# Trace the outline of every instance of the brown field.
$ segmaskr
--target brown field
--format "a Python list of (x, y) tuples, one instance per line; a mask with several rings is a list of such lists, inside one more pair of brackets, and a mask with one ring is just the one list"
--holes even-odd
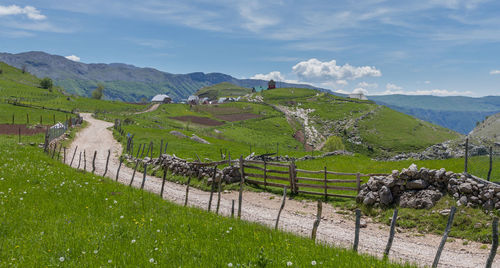
[(13, 124), (15, 125), (9, 124), (0, 124), (0, 134), (7, 135), (16, 135), (20, 132), (18, 131), (21, 130), (21, 135), (32, 135), (40, 133), (45, 133), (47, 128), (47, 126), (27, 126), (23, 124)]
[(192, 116), (179, 116), (175, 117), (168, 117), (172, 119), (181, 121), (194, 123), (202, 125), (211, 126), (219, 126), (224, 124), (225, 123), (216, 120), (204, 117)]
[(241, 113), (237, 114), (229, 114), (219, 115), (215, 115), (216, 118), (219, 119), (227, 121), (231, 121), (231, 122), (235, 121), (239, 121), (257, 118), (261, 117), (261, 116), (256, 114), (250, 113)]

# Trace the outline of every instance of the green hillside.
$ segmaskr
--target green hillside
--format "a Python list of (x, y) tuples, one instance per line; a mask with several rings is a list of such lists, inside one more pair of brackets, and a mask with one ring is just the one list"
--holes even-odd
[(489, 116), (483, 121), (477, 124), (476, 128), (469, 134), (473, 137), (474, 137), (482, 139), (486, 139), (487, 141), (499, 143), (500, 145), (500, 113), (499, 113)]
[(197, 91), (195, 94), (201, 98), (205, 98), (206, 97), (212, 100), (217, 99), (221, 97), (233, 97), (242, 96), (251, 93), (251, 89), (242, 87), (227, 82), (223, 82), (218, 84), (210, 86), (204, 87)]

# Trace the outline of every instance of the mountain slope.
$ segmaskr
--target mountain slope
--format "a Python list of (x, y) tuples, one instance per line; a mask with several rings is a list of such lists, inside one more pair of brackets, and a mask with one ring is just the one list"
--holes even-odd
[(383, 96), (370, 96), (369, 99), (398, 111), (411, 115), (423, 120), (437, 124), (456, 131), (463, 134), (467, 134), (475, 127), (477, 122), (481, 122), (487, 116), (500, 112), (500, 96), (488, 96), (480, 98), (475, 98), (460, 96), (441, 97), (433, 96), (419, 96), (397, 95), (387, 95)]
[[(42, 52), (27, 52), (18, 54), (0, 53), (0, 60), (17, 68), (25, 67), (27, 71), (39, 77), (49, 77), (53, 79), (56, 85), (63, 87), (67, 92), (83, 96), (89, 96), (99, 83), (103, 84), (106, 89), (103, 96), (107, 99), (135, 102), (144, 98), (148, 99), (157, 94), (162, 93), (168, 94), (176, 101), (186, 98), (201, 88), (223, 82), (228, 82), (240, 86), (247, 87), (267, 85), (267, 81), (251, 79), (238, 79), (222, 73), (204, 73), (198, 72), (187, 74), (173, 74), (164, 72), (151, 68), (141, 68), (130, 65), (118, 63), (106, 64), (88, 64), (71, 61), (62, 56), (52, 55)], [(284, 87), (294, 87), (315, 88), (309, 85), (303, 85), (280, 83)]]
[(478, 124), (470, 134), (473, 137), (481, 138), (483, 139), (487, 139), (500, 144), (500, 113), (498, 113), (487, 117), (484, 121)]
[(201, 98), (206, 97), (210, 99), (216, 99), (220, 97), (233, 96), (242, 96), (251, 93), (251, 89), (243, 87), (237, 86), (233, 84), (227, 82), (223, 82), (218, 84), (210, 86), (204, 87), (197, 91), (195, 94)]

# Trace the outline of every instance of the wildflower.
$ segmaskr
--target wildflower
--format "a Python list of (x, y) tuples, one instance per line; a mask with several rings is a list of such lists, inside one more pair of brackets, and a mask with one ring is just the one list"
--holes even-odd
[(109, 198), (105, 198), (105, 201), (109, 200), (107, 199)]
[(157, 230), (158, 234), (160, 231), (158, 228)]
[(228, 267), (233, 267), (233, 264), (232, 263), (228, 263)]
[(20, 200), (22, 201), (23, 199), (21, 196)]
[(98, 250), (94, 250), (93, 253), (96, 254), (98, 253)]
[(64, 262), (65, 258), (63, 257), (61, 257), (59, 258), (60, 262)]
[(117, 204), (118, 203), (115, 199), (114, 202), (114, 204)]
[(120, 219), (123, 219), (125, 217), (122, 215), (121, 214)]
[(108, 260), (108, 263), (112, 263), (112, 260)]
[(317, 264), (316, 261), (312, 260), (314, 261), (311, 261), (311, 265), (315, 266)]
[(87, 253), (84, 251), (82, 251), (82, 254), (85, 255)]
[(155, 259), (154, 261), (154, 258), (150, 258), (149, 261), (150, 263), (154, 263)]
[(134, 239), (130, 241), (132, 242), (130, 243), (135, 243), (137, 241)]
[(153, 249), (156, 251), (158, 251), (158, 248)]
[(228, 231), (227, 229), (226, 233), (230, 233), (229, 229)]
[(232, 227), (229, 227), (229, 230), (232, 230)]
[(287, 266), (292, 266), (294, 264), (290, 261), (288, 261), (287, 264)]

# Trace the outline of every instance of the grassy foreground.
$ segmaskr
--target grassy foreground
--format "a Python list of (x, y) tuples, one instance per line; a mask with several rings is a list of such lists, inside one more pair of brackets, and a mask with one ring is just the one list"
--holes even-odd
[(29, 267), (62, 265), (83, 267), (90, 266), (139, 266), (158, 265), (172, 267), (226, 267), (234, 266), (281, 267), (285, 266), (306, 267), (314, 264), (332, 267), (400, 267), (368, 256), (360, 256), (351, 251), (316, 244), (310, 240), (287, 233), (273, 231), (264, 226), (214, 215), (195, 208), (185, 208), (160, 199), (158, 196), (121, 185), (108, 179), (77, 171), (51, 159), (34, 147), (16, 145), (15, 137), (1, 136), (0, 141), (0, 225), (0, 266), (14, 266)]

